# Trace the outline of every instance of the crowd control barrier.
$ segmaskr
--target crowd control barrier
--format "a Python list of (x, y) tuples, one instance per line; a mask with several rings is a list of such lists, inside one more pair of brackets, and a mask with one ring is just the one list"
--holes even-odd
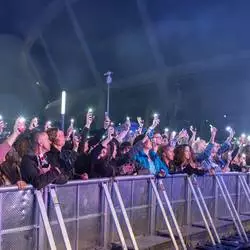
[(249, 174), (233, 172), (214, 176), (192, 177), (185, 175), (174, 175), (161, 179), (156, 179), (151, 175), (134, 176), (96, 179), (85, 181), (72, 181), (64, 185), (50, 185), (41, 191), (35, 190), (30, 186), (23, 190), (18, 190), (16, 186), (0, 187), (0, 250), (11, 249), (29, 250), (62, 249), (72, 250), (79, 249), (183, 249), (207, 243), (213, 246), (232, 243), (225, 240), (225, 236), (236, 234), (241, 242), (249, 243), (250, 215), (250, 199)]

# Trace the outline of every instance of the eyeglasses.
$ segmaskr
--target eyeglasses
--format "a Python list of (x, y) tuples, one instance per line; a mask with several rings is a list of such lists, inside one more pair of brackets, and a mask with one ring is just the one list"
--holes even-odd
[(162, 136), (155, 136), (152, 138), (157, 139), (162, 139)]

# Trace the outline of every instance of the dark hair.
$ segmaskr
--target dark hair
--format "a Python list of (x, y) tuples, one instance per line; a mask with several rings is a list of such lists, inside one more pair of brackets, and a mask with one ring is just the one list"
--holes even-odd
[(185, 149), (187, 146), (190, 150), (191, 154), (191, 161), (194, 161), (194, 154), (192, 148), (191, 149), (190, 145), (186, 144), (181, 144), (183, 145), (180, 145), (176, 147), (174, 152), (175, 154), (174, 161), (176, 166), (181, 166), (184, 162), (185, 161), (184, 156)]
[(144, 139), (145, 135), (146, 134), (140, 134), (142, 135), (138, 135), (135, 139), (133, 143), (133, 145), (134, 145), (140, 141), (142, 141)]
[(28, 153), (28, 152), (31, 148), (31, 142), (30, 137), (26, 136), (27, 137), (19, 137), (16, 142), (15, 141), (14, 147), (18, 153), (21, 158)]
[(158, 152), (158, 153), (162, 160), (163, 154), (163, 153), (169, 150), (169, 148), (173, 148), (173, 146), (169, 145), (162, 145), (164, 146), (160, 146)]
[(48, 135), (49, 139), (53, 145), (54, 144), (55, 144), (57, 138), (57, 134), (59, 130), (58, 128), (52, 127), (54, 128), (50, 128), (46, 131)]
[(131, 143), (126, 141), (126, 142), (121, 143), (120, 148), (120, 149), (122, 152), (125, 148), (133, 146), (131, 144)]

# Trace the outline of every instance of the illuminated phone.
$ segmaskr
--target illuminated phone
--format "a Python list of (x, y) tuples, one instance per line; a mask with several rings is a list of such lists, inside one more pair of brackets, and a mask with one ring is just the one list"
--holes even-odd
[(156, 113), (152, 116), (156, 119), (159, 118), (159, 114)]
[(21, 134), (22, 133), (25, 131), (26, 127), (25, 123), (26, 121), (26, 120), (22, 115), (20, 118), (19, 116), (18, 123), (18, 130)]

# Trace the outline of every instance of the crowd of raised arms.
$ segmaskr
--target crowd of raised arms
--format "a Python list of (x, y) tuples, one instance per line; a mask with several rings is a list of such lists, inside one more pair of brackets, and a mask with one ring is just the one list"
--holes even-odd
[[(217, 172), (227, 172), (231, 171), (248, 172), (250, 163), (250, 146), (249, 139), (243, 133), (237, 141), (233, 140), (235, 134), (233, 128), (228, 128), (228, 137), (222, 145), (216, 142), (217, 129), (210, 124), (211, 136), (209, 142), (196, 137), (198, 132), (191, 126), (188, 131), (184, 129), (178, 133), (165, 129), (163, 133), (158, 130), (160, 121), (158, 115), (154, 115), (152, 123), (148, 128), (144, 128), (144, 121), (138, 116), (136, 129), (131, 133), (131, 122), (128, 116), (125, 123), (118, 128), (116, 128), (106, 113), (103, 128), (92, 131), (91, 126), (94, 119), (93, 113), (90, 109), (86, 115), (81, 133), (76, 133), (73, 120), (66, 133), (56, 127), (52, 127), (50, 121), (46, 122), (44, 129), (38, 129), (38, 118), (33, 118), (26, 129), (24, 118), (19, 117), (15, 123), (13, 133), (7, 136), (0, 145), (0, 185), (17, 185), (22, 189), (28, 184), (32, 184), (35, 188), (40, 189), (51, 183), (58, 184), (64, 184), (70, 180), (80, 180), (85, 181), (91, 178), (112, 177), (119, 176), (152, 174), (159, 178), (163, 178), (168, 175), (183, 173), (201, 175), (208, 174), (213, 175)], [(4, 129), (4, 123), (0, 121), (0, 134)]]

